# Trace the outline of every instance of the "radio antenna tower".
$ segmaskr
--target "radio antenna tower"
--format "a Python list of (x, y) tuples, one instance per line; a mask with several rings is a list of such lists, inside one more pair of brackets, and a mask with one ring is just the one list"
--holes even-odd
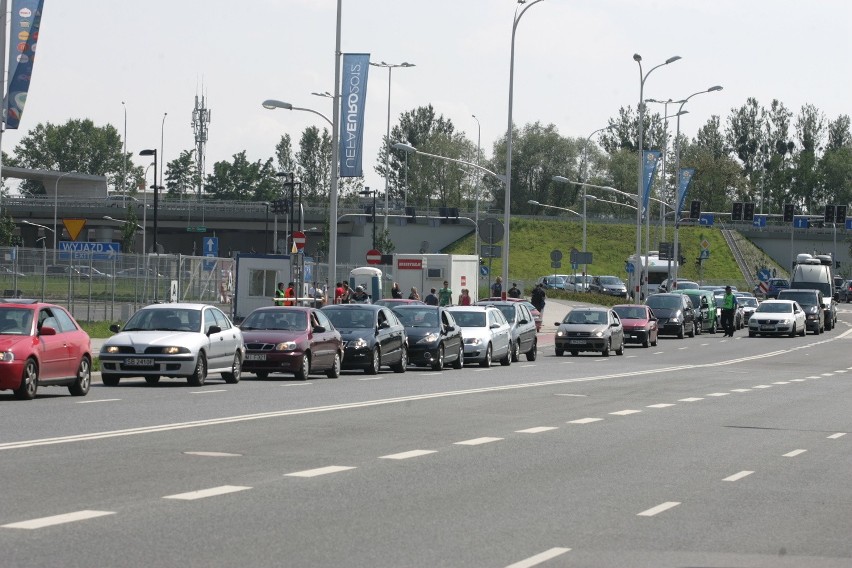
[(206, 146), (208, 138), (208, 128), (211, 118), (211, 113), (210, 109), (206, 108), (206, 97), (202, 94), (200, 98), (197, 94), (195, 97), (195, 106), (192, 115), (192, 125), (194, 132), (196, 156), (196, 164), (198, 176), (198, 200), (202, 198), (203, 183), (205, 172)]

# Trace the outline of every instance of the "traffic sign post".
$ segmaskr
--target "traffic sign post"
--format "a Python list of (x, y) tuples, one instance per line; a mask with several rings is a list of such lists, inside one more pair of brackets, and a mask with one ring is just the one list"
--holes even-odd
[(382, 257), (382, 253), (378, 250), (372, 249), (367, 251), (366, 258), (367, 263), (373, 265), (377, 265), (381, 263)]
[(202, 264), (203, 270), (209, 272), (214, 270), (216, 263), (215, 259), (218, 255), (219, 245), (217, 237), (204, 237), (202, 240), (202, 251), (204, 256), (213, 260), (204, 260)]
[(59, 246), (59, 258), (62, 260), (81, 259), (102, 260), (110, 260), (116, 257), (120, 252), (120, 244), (112, 242), (90, 242), (60, 241)]
[(306, 243), (306, 237), (304, 233), (300, 231), (294, 231), (292, 235), (292, 240), (295, 246), (299, 251), (303, 251)]

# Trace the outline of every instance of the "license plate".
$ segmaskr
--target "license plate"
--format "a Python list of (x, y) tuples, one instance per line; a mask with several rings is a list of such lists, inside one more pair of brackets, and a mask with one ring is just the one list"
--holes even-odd
[(124, 366), (149, 367), (154, 365), (154, 358), (127, 358), (124, 362)]
[(570, 339), (569, 344), (576, 345), (582, 345), (586, 344), (586, 341), (584, 340), (571, 340)]
[(245, 360), (249, 361), (265, 361), (266, 359), (266, 354), (246, 354)]
[(764, 325), (760, 326), (761, 331), (762, 330), (768, 331), (770, 330), (774, 330), (775, 328), (775, 326), (769, 325)]

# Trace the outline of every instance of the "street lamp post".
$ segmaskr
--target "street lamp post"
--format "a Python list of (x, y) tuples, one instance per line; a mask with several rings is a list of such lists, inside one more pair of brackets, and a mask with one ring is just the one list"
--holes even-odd
[(507, 136), (506, 147), (506, 163), (504, 209), (504, 232), (502, 258), (502, 281), (508, 286), (509, 278), (510, 223), (511, 213), (511, 175), (512, 153), (513, 117), (513, 87), (515, 43), (516, 31), (521, 18), (527, 10), (543, 0), (534, 0), (521, 9), (520, 7), (527, 0), (518, 0), (519, 4), (514, 17), (512, 31), (510, 57)]
[[(640, 93), (638, 107), (638, 174), (636, 234), (635, 262), (637, 266), (641, 259), (641, 240), (643, 191), (644, 149), (644, 99), (644, 84), (648, 77), (654, 70), (679, 60), (680, 56), (672, 56), (664, 62), (653, 67), (648, 72), (643, 74), (642, 61), (641, 55), (634, 53), (633, 58), (639, 66), (640, 88)], [(640, 288), (645, 267), (634, 266), (635, 283), (631, 283), (635, 302), (639, 304), (641, 293)]]
[(389, 180), (390, 176), (389, 159), (391, 147), (390, 138), (391, 98), (391, 86), (392, 70), (395, 68), (403, 68), (416, 66), (414, 64), (406, 62), (398, 64), (387, 63), (383, 61), (380, 63), (369, 62), (371, 66), (388, 68), (388, 98), (386, 138), (385, 142), (386, 146), (385, 165), (385, 187), (384, 210), (384, 222), (383, 227), (386, 232), (388, 228), (389, 190)]
[[(159, 187), (157, 184), (157, 148), (142, 150), (139, 155), (142, 156), (153, 156), (154, 178), (154, 183), (152, 187), (154, 191), (153, 242), (153, 250), (156, 254), (159, 252), (158, 241), (158, 211), (159, 201), (158, 197), (159, 191)], [(143, 251), (143, 254), (147, 254), (147, 251)]]
[[(587, 182), (589, 178), (588, 165), (588, 147), (591, 142), (591, 138), (598, 133), (615, 127), (615, 125), (608, 125), (608, 126), (600, 128), (594, 131), (587, 137), (583, 150), (583, 160), (582, 175), (583, 181)], [(582, 239), (582, 252), (587, 252), (587, 238), (586, 225), (587, 203), (586, 186), (585, 182), (582, 187), (583, 215), (584, 221)], [(584, 263), (583, 276), (585, 277), (587, 270), (587, 265)]]
[(53, 263), (56, 264), (57, 251), (58, 245), (58, 189), (60, 180), (65, 177), (78, 172), (72, 170), (71, 172), (67, 172), (57, 177), (55, 184), (54, 209), (53, 230), (54, 236), (53, 241)]
[(123, 153), (122, 156), (123, 171), (122, 184), (122, 192), (124, 196), (122, 201), (124, 207), (126, 207), (127, 191), (127, 109), (125, 101), (122, 102), (124, 117)]
[[(160, 158), (164, 160), (164, 124), (168, 113), (165, 112), (162, 119), (161, 128), (161, 137)], [(160, 172), (159, 186), (163, 186), (163, 178), (165, 167), (161, 167)]]
[(333, 121), (324, 114), (318, 111), (309, 108), (301, 107), (294, 107), (291, 103), (270, 99), (263, 101), (262, 106), (267, 109), (272, 110), (279, 108), (287, 110), (302, 111), (311, 113), (321, 117), (333, 127)]
[(681, 100), (677, 115), (675, 146), (676, 149), (675, 154), (675, 179), (676, 185), (674, 199), (675, 206), (674, 225), (674, 233), (673, 250), (672, 255), (676, 257), (677, 262), (674, 263), (674, 273), (669, 275), (670, 280), (677, 282), (677, 275), (680, 262), (678, 249), (679, 245), (680, 206), (680, 199), (678, 183), (680, 175), (680, 117), (682, 113), (683, 107), (690, 99), (698, 95), (713, 92), (720, 91), (724, 88), (718, 84), (707, 89), (696, 92)]
[[(480, 246), (479, 231), (479, 190), (480, 186), (479, 182), (479, 178), (477, 175), (475, 187), (475, 222), (476, 226), (475, 233), (475, 253), (478, 260), (481, 252)], [(475, 115), (471, 115), (477, 123), (478, 128), (477, 147), (477, 155), (476, 163), (480, 164), (481, 148), (481, 125), (479, 120)]]

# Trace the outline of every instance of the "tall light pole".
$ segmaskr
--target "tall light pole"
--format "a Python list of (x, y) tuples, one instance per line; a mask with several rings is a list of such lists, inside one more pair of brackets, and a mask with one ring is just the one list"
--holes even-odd
[(263, 107), (270, 110), (273, 110), (278, 108), (287, 110), (302, 111), (311, 113), (321, 117), (333, 127), (333, 121), (324, 114), (318, 111), (308, 108), (294, 106), (290, 103), (272, 99), (267, 99), (262, 104)]
[(517, 27), (521, 18), (527, 10), (543, 0), (534, 0), (520, 9), (526, 0), (518, 0), (518, 4), (513, 21), (510, 56), (507, 139), (506, 144), (506, 163), (504, 209), (504, 232), (502, 258), (502, 279), (506, 286), (509, 281), (510, 218), (511, 220), (511, 174), (512, 152), (513, 118), (513, 89), (514, 67), (515, 41)]
[[(479, 222), (479, 191), (480, 187), (478, 175), (476, 179), (475, 190), (475, 253), (478, 259), (480, 256)], [(480, 165), (481, 155), (481, 125), (479, 120), (475, 114), (471, 116), (477, 123), (478, 128), (477, 145), (477, 154), (476, 163)]]
[[(154, 183), (152, 187), (154, 190), (154, 201), (153, 234), (153, 249), (155, 253), (159, 253), (158, 240), (158, 201), (159, 187), (157, 184), (157, 148), (143, 150), (138, 154), (141, 156), (153, 156), (154, 176)], [(143, 251), (143, 254), (147, 254), (147, 251)]]
[(682, 113), (683, 107), (690, 99), (698, 95), (713, 92), (720, 91), (724, 88), (718, 84), (707, 89), (696, 92), (681, 100), (677, 115), (675, 146), (676, 149), (675, 154), (676, 162), (675, 166), (676, 179), (676, 183), (674, 199), (675, 208), (674, 223), (674, 238), (672, 255), (676, 257), (677, 262), (674, 263), (674, 270), (673, 275), (668, 275), (676, 284), (677, 280), (678, 269), (680, 261), (678, 248), (679, 244), (680, 206), (680, 200), (678, 183), (680, 175), (680, 117)]
[(127, 109), (125, 101), (121, 102), (123, 108), (124, 120), (123, 149), (122, 163), (123, 165), (122, 192), (124, 196), (123, 201), (123, 205), (126, 209), (127, 187)]
[[(164, 159), (164, 125), (167, 114), (167, 112), (165, 112), (162, 119), (161, 128), (161, 137), (160, 160)], [(165, 168), (161, 167), (160, 172), (159, 186), (163, 186), (163, 173)], [(155, 183), (157, 183), (156, 180), (155, 178)], [(155, 200), (156, 203), (156, 197)]]
[[(594, 131), (587, 137), (583, 150), (583, 154), (582, 181), (587, 182), (589, 178), (588, 165), (588, 147), (591, 142), (591, 138), (598, 133), (615, 127), (615, 125), (608, 125), (608, 126), (600, 128)], [(582, 252), (587, 252), (587, 236), (586, 225), (587, 203), (586, 187), (585, 182), (582, 187), (583, 215), (584, 223), (583, 223), (582, 246)], [(587, 270), (587, 265), (584, 263), (583, 276), (585, 277)]]
[(54, 209), (53, 230), (54, 236), (53, 241), (53, 263), (56, 264), (57, 251), (58, 245), (58, 194), (58, 189), (60, 180), (65, 177), (78, 172), (72, 170), (71, 172), (67, 172), (57, 177), (55, 184)]
[(635, 302), (640, 303), (642, 274), (646, 267), (639, 267), (641, 258), (642, 222), (643, 184), (644, 158), (644, 84), (648, 77), (654, 70), (679, 60), (680, 56), (672, 56), (664, 62), (653, 67), (648, 72), (643, 74), (642, 61), (641, 55), (635, 53), (632, 58), (638, 63), (640, 82), (640, 91), (638, 107), (638, 174), (636, 234), (635, 262), (633, 275), (636, 283), (631, 283)]
[[(661, 184), (660, 199), (667, 202), (668, 193), (667, 188), (667, 170), (666, 165), (667, 161), (668, 119), (682, 114), (686, 114), (690, 111), (681, 111), (673, 115), (667, 115), (667, 106), (671, 103), (679, 103), (683, 101), (674, 101), (670, 98), (664, 101), (655, 99), (646, 99), (646, 102), (658, 103), (664, 105), (664, 112), (663, 116), (664, 124), (664, 141), (662, 155), (662, 167)], [(660, 207), (660, 219), (662, 230), (662, 235), (658, 242), (665, 242), (666, 234), (666, 215), (665, 208)]]
[(390, 135), (391, 103), (391, 88), (392, 70), (395, 68), (403, 68), (416, 66), (414, 64), (406, 62), (398, 64), (387, 63), (383, 61), (379, 63), (370, 62), (371, 66), (388, 68), (388, 95), (387, 118), (387, 124), (385, 144), (386, 144), (385, 169), (385, 188), (384, 211), (384, 220), (383, 227), (386, 232), (388, 228), (389, 190), (389, 180), (390, 176), (389, 163), (389, 157), (391, 148)]

